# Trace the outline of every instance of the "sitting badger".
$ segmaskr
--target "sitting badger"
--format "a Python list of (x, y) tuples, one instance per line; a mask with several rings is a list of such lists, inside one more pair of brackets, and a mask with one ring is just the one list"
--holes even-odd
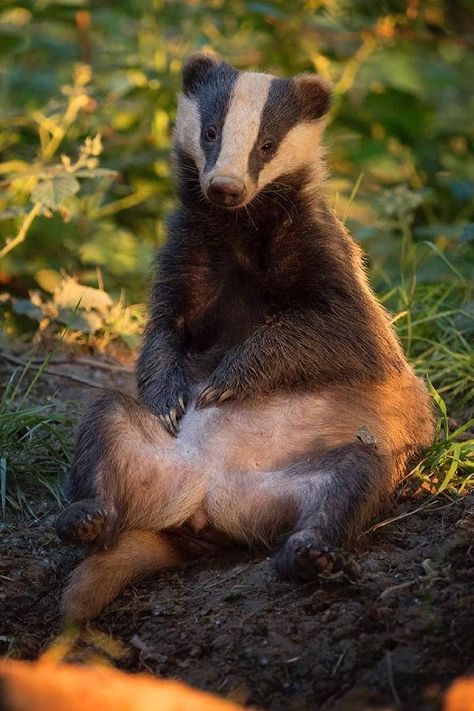
[(63, 599), (66, 618), (77, 620), (92, 618), (133, 579), (187, 559), (211, 531), (232, 542), (261, 542), (278, 548), (272, 562), (279, 574), (289, 579), (310, 578), (334, 566), (336, 548), (349, 542), (382, 507), (414, 458), (433, 436), (432, 416), (427, 391), (407, 363), (386, 314), (369, 287), (358, 248), (326, 203), (323, 190), (326, 174), (320, 140), (330, 100), (329, 88), (317, 77), (308, 74), (285, 80), (261, 73), (242, 72), (209, 56), (195, 55), (185, 63), (174, 144), (180, 203), (170, 222), (168, 240), (160, 256), (151, 302), (151, 314), (137, 367), (138, 401), (118, 392), (108, 392), (92, 403), (82, 419), (68, 487), (73, 503), (58, 517), (57, 530), (63, 541), (91, 544), (94, 551), (73, 573)]

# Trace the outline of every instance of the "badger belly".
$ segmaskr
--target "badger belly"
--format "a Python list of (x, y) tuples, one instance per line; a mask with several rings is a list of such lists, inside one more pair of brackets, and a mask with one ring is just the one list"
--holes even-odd
[(313, 472), (312, 468), (320, 455), (356, 440), (361, 430), (379, 434), (378, 420), (380, 415), (367, 393), (361, 394), (357, 389), (332, 387), (317, 393), (297, 393), (273, 395), (241, 403), (230, 403), (201, 410), (189, 409), (182, 422), (179, 436), (174, 442), (175, 452), (194, 473), (206, 492), (199, 506), (189, 520), (196, 531), (208, 524), (238, 540), (268, 542), (296, 523), (304, 492), (311, 487), (310, 497), (317, 495), (316, 489), (325, 485), (325, 472)]
[(352, 407), (348, 407), (347, 391), (342, 398), (338, 389), (327, 389), (320, 393), (295, 393), (271, 395), (250, 401), (230, 403), (198, 410), (191, 406), (181, 422), (180, 432), (173, 444), (174, 453), (189, 465), (193, 463), (202, 472), (204, 468), (210, 474), (217, 472), (251, 472), (279, 470), (307, 456), (318, 454), (356, 439), (358, 428), (368, 424), (356, 401), (357, 393), (352, 394)]
[[(131, 443), (121, 441), (127, 472), (121, 482), (117, 496), (123, 505), (117, 508), (128, 512), (126, 526), (157, 530), (179, 526), (187, 520), (197, 531), (209, 524), (239, 539), (267, 537), (272, 525), (281, 531), (282, 526), (289, 525), (301, 500), (316, 495), (319, 484), (323, 487), (325, 473), (317, 468), (320, 456), (359, 439), (376, 447), (380, 456), (392, 457), (394, 453), (408, 451), (426, 440), (420, 438), (418, 416), (412, 391), (417, 384), (413, 374), (400, 375), (397, 380), (371, 386), (330, 386), (319, 392), (280, 394), (196, 410), (192, 401), (181, 421), (178, 438), (171, 438), (154, 418), (150, 419), (147, 438), (131, 433)], [(422, 415), (427, 404), (421, 400)]]
[[(326, 433), (334, 429), (331, 414), (334, 410), (334, 397), (312, 393), (294, 393), (269, 396), (241, 403), (230, 403), (197, 411), (192, 405), (182, 420), (178, 437), (171, 443), (174, 467), (179, 459), (187, 472), (187, 486), (196, 486), (204, 494), (198, 506), (188, 520), (193, 529), (197, 532), (209, 525), (237, 540), (268, 542), (295, 523), (299, 506), (301, 489), (294, 472), (290, 477), (285, 473), (288, 467), (299, 462), (303, 462), (328, 449)], [(355, 433), (345, 433), (346, 439), (355, 439)]]
[[(126, 507), (130, 513), (130, 523), (155, 530), (179, 526), (188, 520), (196, 531), (210, 524), (238, 539), (270, 539), (272, 529), (276, 532), (292, 523), (297, 505), (295, 494), (306, 486), (309, 463), (328, 450), (356, 440), (358, 427), (367, 425), (356, 400), (356, 393), (342, 395), (335, 389), (327, 389), (321, 393), (299, 393), (272, 395), (250, 401), (229, 403), (198, 410), (191, 404), (181, 421), (178, 438), (171, 438), (160, 426), (155, 442), (140, 443), (140, 454), (148, 453), (149, 475), (145, 475), (142, 466), (129, 469), (130, 484)], [(303, 464), (301, 478), (292, 465)], [(145, 486), (142, 496), (137, 496), (137, 491)], [(291, 466), (291, 476), (286, 475)]]
[(180, 433), (174, 443), (176, 454), (189, 464), (192, 460), (200, 470), (206, 469), (209, 473), (239, 471), (257, 472), (279, 469), (318, 447), (322, 440), (317, 430), (327, 411), (327, 401), (317, 394), (295, 394), (271, 396), (248, 402), (233, 403), (197, 410), (192, 406), (181, 421)]

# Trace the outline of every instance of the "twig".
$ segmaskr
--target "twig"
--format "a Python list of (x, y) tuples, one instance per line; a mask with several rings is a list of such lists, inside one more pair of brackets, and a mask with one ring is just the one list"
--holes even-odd
[[(97, 361), (92, 358), (78, 357), (79, 358), (63, 359), (56, 359), (49, 361), (55, 365), (70, 364), (75, 364), (87, 366), (98, 369), (114, 372), (121, 372), (129, 374), (133, 374), (133, 368), (122, 366), (100, 361)], [(31, 362), (36, 363), (42, 363), (44, 359), (36, 358)]]
[(335, 675), (339, 669), (349, 648), (349, 644), (343, 651), (338, 658), (334, 667), (331, 673), (331, 677)]
[[(70, 374), (62, 373), (44, 367), (43, 372), (49, 375), (66, 379), (91, 387), (99, 389), (104, 389), (103, 386), (88, 380)], [(12, 356), (2, 354), (2, 357), (6, 360), (14, 364), (26, 367), (28, 363)], [(34, 370), (39, 370), (43, 367), (39, 365), (29, 364), (29, 367)]]
[(417, 580), (411, 580), (395, 585), (391, 586), (385, 589), (380, 595), (380, 599), (384, 599), (390, 595), (393, 592), (409, 588), (415, 584)]
[(386, 660), (388, 675), (388, 679), (391, 692), (397, 707), (400, 707), (401, 701), (395, 686), (393, 670), (392, 662), (391, 658), (391, 654), (388, 650), (386, 653)]
[(436, 503), (433, 498), (417, 508), (403, 514), (385, 519), (382, 521), (377, 523), (368, 529), (364, 531), (360, 534), (359, 538), (385, 526), (408, 517), (434, 505)]
[(80, 358), (75, 358), (72, 362), (90, 366), (91, 367), (105, 370), (113, 372), (121, 372), (129, 374), (133, 374), (133, 367), (129, 367), (112, 364), (100, 361), (96, 361), (91, 358), (78, 357)]
[(25, 217), (19, 230), (16, 236), (7, 243), (0, 251), (0, 260), (18, 245), (23, 242), (30, 227), (34, 220), (40, 213), (43, 206), (41, 202), (37, 202)]
[(236, 577), (245, 570), (249, 568), (252, 564), (241, 566), (241, 567), (234, 571), (226, 577), (218, 580), (206, 586), (206, 590), (212, 587), (226, 583), (232, 579)]

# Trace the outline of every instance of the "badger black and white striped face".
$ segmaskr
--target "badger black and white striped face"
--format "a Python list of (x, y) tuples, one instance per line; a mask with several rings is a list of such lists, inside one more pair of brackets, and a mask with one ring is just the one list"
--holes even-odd
[(202, 192), (209, 201), (226, 208), (238, 208), (247, 205), (260, 191), (283, 175), (290, 175), (306, 167), (314, 172), (319, 169), (320, 141), (323, 128), (322, 118), (329, 108), (330, 94), (328, 87), (315, 75), (302, 75), (293, 79), (279, 79), (268, 74), (239, 71), (227, 64), (205, 55), (195, 55), (188, 60), (183, 69), (183, 92), (179, 98), (175, 143), (177, 151), (192, 161), (196, 167)]

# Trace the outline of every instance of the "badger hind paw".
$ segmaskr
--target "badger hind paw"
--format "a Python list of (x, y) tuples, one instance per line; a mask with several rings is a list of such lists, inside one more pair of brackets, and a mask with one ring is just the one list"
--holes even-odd
[(67, 507), (58, 517), (56, 523), (56, 531), (60, 539), (67, 544), (86, 545), (92, 545), (96, 548), (106, 549), (114, 544), (117, 534), (117, 513), (112, 507), (106, 506), (97, 500), (88, 499), (76, 502)]
[(325, 548), (318, 546), (314, 547), (311, 546), (298, 552), (295, 557), (294, 571), (298, 579), (305, 580), (311, 580), (321, 575), (325, 576), (342, 571), (346, 573), (347, 564), (347, 560), (342, 550), (334, 548)]
[(351, 564), (350, 559), (345, 552), (334, 546), (329, 546), (312, 530), (303, 530), (292, 535), (274, 557), (273, 564), (276, 570), (282, 578), (289, 580), (309, 581), (317, 578), (322, 575), (327, 575), (341, 571), (355, 573), (355, 568)]

